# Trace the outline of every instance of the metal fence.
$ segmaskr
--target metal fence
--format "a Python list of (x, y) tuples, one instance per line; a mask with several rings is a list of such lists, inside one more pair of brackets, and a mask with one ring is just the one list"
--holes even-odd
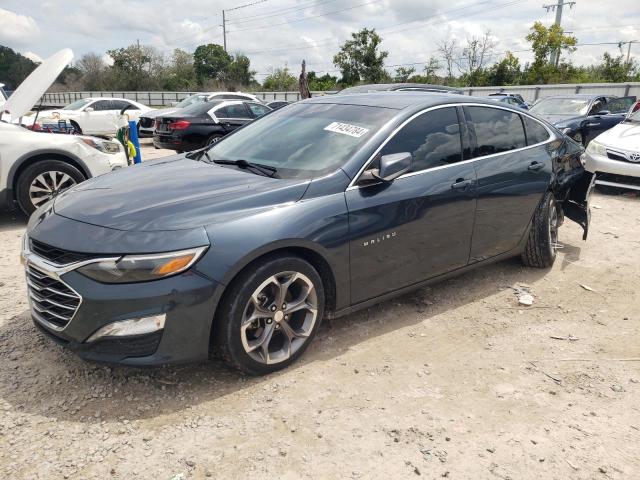
[[(634, 95), (640, 99), (640, 82), (624, 83), (574, 84), (536, 85), (493, 87), (469, 87), (462, 90), (468, 95), (482, 96), (497, 92), (518, 93), (522, 95), (526, 101), (531, 102), (548, 96), (579, 93), (624, 96)], [(80, 99), (91, 97), (113, 97), (134, 100), (152, 107), (168, 106), (198, 92), (141, 91), (124, 92), (120, 91), (96, 91), (92, 92), (51, 92), (44, 95), (42, 101), (42, 106), (63, 106)], [(300, 97), (299, 92), (282, 92), (249, 92), (266, 102), (279, 100), (290, 101), (297, 101)], [(336, 93), (334, 92), (322, 91), (324, 92), (312, 92), (312, 97)]]

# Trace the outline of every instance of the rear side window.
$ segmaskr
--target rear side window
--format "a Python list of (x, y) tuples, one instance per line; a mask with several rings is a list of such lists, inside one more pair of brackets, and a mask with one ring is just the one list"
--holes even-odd
[(236, 105), (228, 105), (214, 112), (218, 118), (250, 118), (249, 114), (243, 104), (238, 104)]
[(465, 107), (468, 123), (470, 127), (475, 133), (477, 141), (476, 150), (474, 153), (474, 157), (489, 155), (508, 151), (524, 147), (526, 143), (523, 125), (521, 118), (517, 113), (496, 108), (484, 107)]
[(384, 155), (405, 152), (411, 153), (413, 157), (413, 164), (412, 171), (419, 171), (462, 161), (462, 154), (460, 128), (456, 111), (454, 107), (447, 107), (422, 114), (403, 127), (381, 150), (379, 157)]
[(544, 126), (538, 122), (527, 116), (523, 116), (526, 131), (527, 141), (527, 145), (533, 145), (538, 144), (544, 142), (548, 140), (550, 136), (548, 132)]
[(127, 107), (128, 110), (136, 110), (139, 108), (134, 105), (124, 100), (114, 100), (110, 103), (112, 103), (112, 109), (118, 110), (122, 110), (123, 108)]

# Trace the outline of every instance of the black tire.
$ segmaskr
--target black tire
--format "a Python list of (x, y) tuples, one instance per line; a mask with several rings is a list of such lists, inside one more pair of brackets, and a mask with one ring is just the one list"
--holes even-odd
[[(561, 222), (561, 215), (552, 192), (547, 192), (538, 206), (533, 216), (528, 239), (522, 257), (524, 265), (537, 268), (547, 268), (552, 266), (556, 258), (557, 231)], [(554, 231), (554, 221), (555, 223), (555, 234)]]
[(35, 206), (29, 194), (29, 190), (32, 183), (38, 176), (47, 172), (61, 172), (67, 174), (76, 184), (80, 183), (86, 179), (82, 172), (72, 165), (61, 160), (41, 160), (27, 167), (19, 176), (16, 183), (16, 198), (21, 209), (26, 215), (31, 215), (39, 205)]
[[(307, 261), (295, 256), (271, 256), (264, 259), (239, 274), (229, 286), (223, 297), (221, 307), (217, 313), (213, 327), (213, 344), (215, 350), (227, 365), (251, 375), (265, 375), (287, 367), (303, 354), (315, 336), (319, 328), (324, 311), (325, 297), (323, 285), (321, 278), (315, 269)], [(280, 272), (296, 272), (302, 274), (313, 283), (317, 300), (317, 311), (314, 323), (305, 341), (285, 360), (270, 364), (257, 361), (246, 351), (243, 342), (241, 325), (252, 296), (257, 289), (268, 279), (273, 276), (277, 276)], [(279, 335), (284, 335), (284, 328)]]
[(70, 123), (74, 129), (75, 130), (75, 134), (81, 135), (83, 134), (82, 130), (78, 124), (74, 121), (70, 121)]

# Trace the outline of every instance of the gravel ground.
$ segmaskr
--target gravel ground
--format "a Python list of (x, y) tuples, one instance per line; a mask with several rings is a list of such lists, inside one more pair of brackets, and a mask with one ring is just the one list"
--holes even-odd
[[(317, 339), (299, 363), (280, 373), (261, 378), (247, 378), (216, 363), (142, 370), (106, 367), (82, 361), (37, 333), (29, 318), (24, 279), (18, 256), (25, 219), (0, 215), (0, 401), (0, 477), (8, 479), (107, 478), (117, 479), (258, 478), (298, 479), (302, 478), (563, 479), (636, 479), (640, 477), (640, 295), (637, 282), (640, 269), (640, 199), (595, 195), (590, 239), (584, 244), (579, 227), (568, 221), (561, 231), (562, 250), (551, 271), (526, 269), (516, 260), (502, 262), (332, 322), (325, 322)], [(530, 291), (535, 299), (531, 307), (518, 306), (516, 291)]]

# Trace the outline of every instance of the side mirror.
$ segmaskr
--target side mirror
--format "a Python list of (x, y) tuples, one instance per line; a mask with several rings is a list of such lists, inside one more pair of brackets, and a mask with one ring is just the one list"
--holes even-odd
[(388, 184), (410, 170), (412, 165), (412, 155), (408, 152), (402, 152), (400, 153), (385, 155), (380, 158), (380, 165), (379, 169), (366, 170), (361, 177), (361, 181), (369, 182), (372, 181), (380, 181)]
[(94, 108), (92, 107), (87, 107), (83, 110), (88, 113), (95, 111), (94, 110)]

